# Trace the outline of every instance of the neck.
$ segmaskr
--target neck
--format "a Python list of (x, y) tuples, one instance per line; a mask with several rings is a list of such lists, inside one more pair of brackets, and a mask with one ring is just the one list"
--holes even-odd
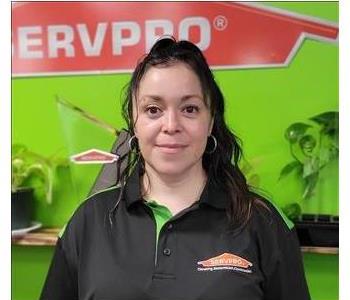
[(146, 171), (142, 179), (142, 193), (144, 196), (145, 200), (154, 200), (158, 203), (167, 207), (172, 213), (174, 215), (180, 211), (190, 206), (199, 199), (205, 184), (207, 176), (201, 164), (197, 164), (187, 171), (179, 175), (168, 175), (160, 174), (154, 169), (146, 163), (145, 166)]

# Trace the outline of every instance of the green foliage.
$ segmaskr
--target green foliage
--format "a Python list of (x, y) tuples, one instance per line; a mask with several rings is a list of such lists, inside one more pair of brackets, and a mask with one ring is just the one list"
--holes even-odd
[[(329, 111), (309, 118), (308, 123), (297, 122), (289, 126), (285, 132), (285, 137), (289, 143), (290, 147), (290, 152), (293, 158), (293, 161), (284, 166), (280, 173), (279, 180), (293, 172), (297, 173), (304, 184), (304, 189), (302, 199), (308, 199), (312, 197), (318, 182), (319, 174), (324, 167), (332, 161), (338, 158), (339, 154), (338, 139), (339, 141), (339, 112)], [(283, 210), (291, 210), (287, 207)]]
[(68, 167), (68, 160), (57, 157), (58, 156), (45, 157), (31, 151), (25, 146), (21, 144), (12, 144), (12, 167), (11, 180), (12, 182), (11, 189), (13, 193), (22, 188), (31, 187), (37, 192), (43, 191), (44, 197), (48, 204), (52, 203), (53, 184), (56, 170), (59, 167)]
[(255, 169), (255, 168), (260, 162), (260, 158), (254, 158), (249, 161), (249, 162), (245, 159), (244, 158), (240, 161), (239, 166), (242, 172), (245, 176), (247, 180), (247, 184), (251, 187), (254, 188), (258, 188), (260, 183), (260, 178)]
[(297, 220), (298, 218), (301, 214), (301, 208), (299, 204), (297, 203), (292, 203), (287, 205), (282, 209), (283, 211), (287, 216), (290, 220)]
[(292, 144), (297, 142), (304, 135), (306, 131), (310, 126), (310, 125), (303, 123), (295, 123), (291, 125), (290, 125), (285, 132), (285, 138)]

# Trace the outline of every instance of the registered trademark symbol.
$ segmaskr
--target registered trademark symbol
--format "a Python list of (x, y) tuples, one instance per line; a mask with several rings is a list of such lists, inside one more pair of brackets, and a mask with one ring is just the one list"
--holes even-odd
[(222, 15), (218, 15), (218, 17), (217, 15), (213, 21), (214, 28), (219, 31), (220, 31), (224, 30), (227, 26), (228, 25), (228, 21), (226, 17)]

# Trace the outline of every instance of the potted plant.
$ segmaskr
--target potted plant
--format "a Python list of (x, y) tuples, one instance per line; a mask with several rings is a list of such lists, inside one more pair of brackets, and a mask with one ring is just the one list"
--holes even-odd
[[(289, 143), (290, 151), (293, 160), (282, 168), (279, 179), (284, 178), (292, 173), (297, 174), (303, 186), (303, 191), (301, 197), (301, 201), (311, 201), (314, 195), (316, 190), (320, 184), (319, 179), (323, 170), (333, 162), (338, 159), (339, 153), (338, 141), (339, 137), (339, 113), (331, 110), (312, 117), (306, 122), (299, 122), (291, 124), (285, 131), (285, 137)], [(302, 214), (302, 209), (298, 203), (292, 203), (282, 208), (288, 217), (295, 222), (301, 243), (310, 246), (338, 246), (338, 228), (339, 220), (338, 216), (322, 214)]]
[(58, 166), (64, 165), (68, 164), (67, 160), (56, 157), (58, 156), (45, 157), (29, 150), (25, 145), (19, 144), (12, 144), (12, 153), (11, 192), (11, 199), (12, 203), (11, 216), (11, 224), (12, 230), (29, 227), (31, 224), (33, 216), (34, 198), (43, 198), (49, 204), (52, 202), (53, 186), (55, 171)]

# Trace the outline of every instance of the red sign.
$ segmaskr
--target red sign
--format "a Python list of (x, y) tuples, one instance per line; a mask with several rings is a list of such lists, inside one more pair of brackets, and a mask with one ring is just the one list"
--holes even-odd
[(71, 161), (77, 164), (95, 164), (112, 163), (116, 161), (117, 161), (118, 157), (117, 155), (99, 150), (95, 149), (92, 149), (72, 156)]
[(133, 70), (138, 59), (147, 52), (158, 38), (165, 34), (172, 35), (176, 38), (190, 40), (203, 50), (212, 68), (217, 69), (287, 66), (306, 37), (329, 42), (338, 42), (338, 25), (321, 20), (255, 4), (230, 2), (72, 2), (29, 2), (14, 4), (12, 8), (12, 76), (38, 76), (58, 74), (105, 73), (128, 72)]

